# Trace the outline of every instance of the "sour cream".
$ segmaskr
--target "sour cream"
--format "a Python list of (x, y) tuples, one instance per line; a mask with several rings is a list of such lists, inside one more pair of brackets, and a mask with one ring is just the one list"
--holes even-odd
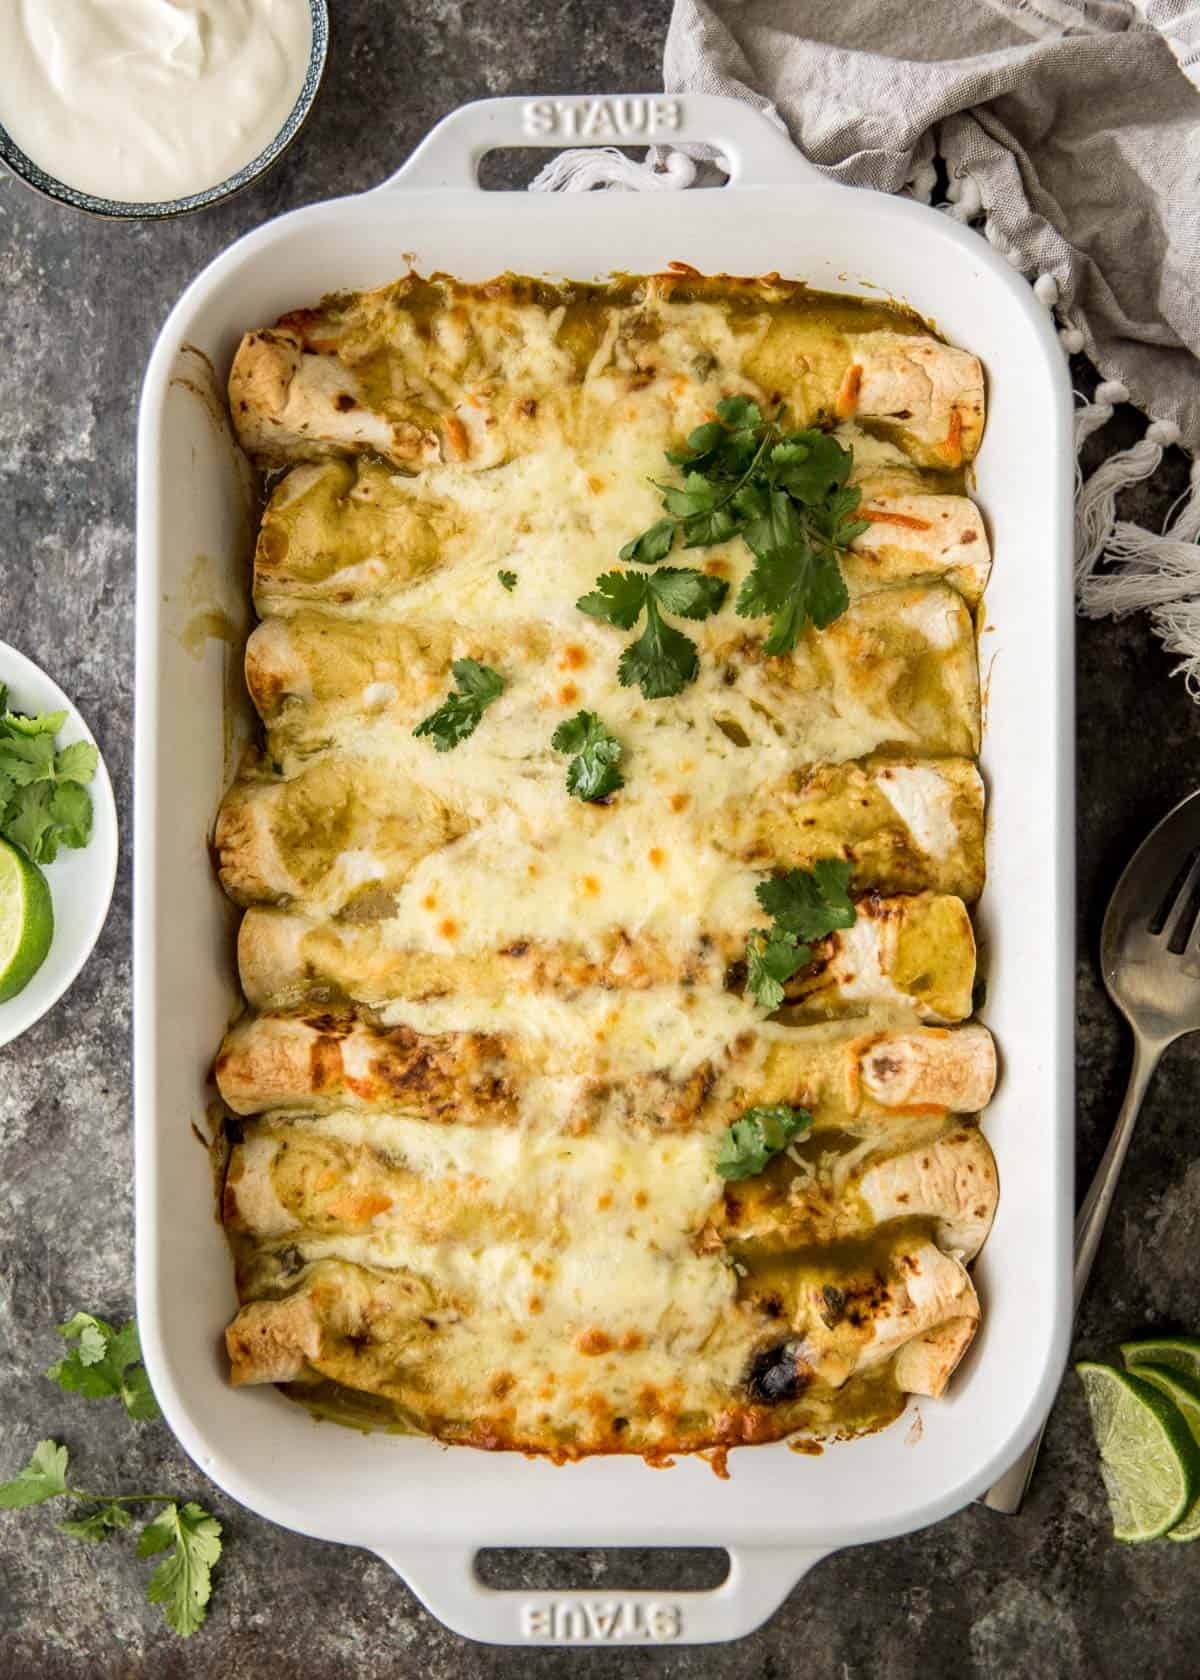
[(0, 0), (0, 121), (13, 140), (44, 172), (83, 192), (118, 201), (149, 203), (185, 197), (219, 184), (260, 154), (283, 126), (303, 86), (313, 44), (309, 0)]

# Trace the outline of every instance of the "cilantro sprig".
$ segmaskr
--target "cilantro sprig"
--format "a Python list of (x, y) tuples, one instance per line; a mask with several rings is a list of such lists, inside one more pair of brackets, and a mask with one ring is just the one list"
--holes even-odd
[(772, 926), (751, 933), (747, 949), (747, 991), (767, 1010), (777, 1009), (784, 1000), (786, 982), (812, 960), (812, 945), (836, 930), (853, 926), (857, 914), (848, 890), (852, 870), (849, 862), (828, 858), (816, 861), (812, 871), (793, 870), (761, 882), (755, 891), (759, 904), (772, 919)]
[(78, 1312), (57, 1328), (59, 1334), (73, 1344), (66, 1355), (47, 1370), (45, 1375), (66, 1391), (79, 1393), (88, 1399), (119, 1398), (130, 1418), (139, 1420), (157, 1417), (159, 1412), (141, 1357), (140, 1345), (136, 1323), (130, 1319), (118, 1329), (94, 1315)]
[(811, 1129), (813, 1122), (812, 1113), (801, 1107), (779, 1104), (749, 1108), (727, 1130), (723, 1138), (716, 1165), (717, 1174), (728, 1181), (742, 1180), (759, 1174), (791, 1142)]
[(31, 717), (8, 710), (8, 690), (0, 682), (0, 833), (38, 864), (54, 862), (60, 845), (75, 849), (85, 848), (91, 837), (93, 814), (91, 797), (86, 785), (94, 776), (98, 757), (96, 747), (82, 740), (58, 749), (55, 738), (67, 719), (63, 711)]
[(623, 686), (638, 685), (647, 700), (676, 695), (697, 676), (698, 656), (694, 641), (662, 618), (664, 612), (691, 620), (703, 620), (721, 608), (729, 589), (726, 580), (687, 568), (662, 567), (650, 573), (613, 571), (599, 577), (595, 590), (584, 595), (576, 603), (579, 610), (624, 630), (632, 629), (644, 612), (646, 621), (641, 635), (625, 648), (618, 665), (618, 679)]
[(62, 1533), (95, 1544), (133, 1526), (129, 1505), (159, 1504), (162, 1508), (141, 1530), (136, 1547), (138, 1557), (150, 1557), (170, 1548), (170, 1555), (154, 1570), (147, 1587), (148, 1601), (161, 1605), (169, 1626), (184, 1638), (195, 1632), (205, 1618), (211, 1593), (211, 1572), (220, 1555), (222, 1525), (193, 1501), (180, 1506), (170, 1495), (97, 1493), (67, 1484), (69, 1457), (67, 1446), (45, 1438), (35, 1448), (29, 1462), (12, 1479), (0, 1485), (0, 1509), (22, 1509), (60, 1497), (77, 1501), (75, 1516), (56, 1524)]
[[(68, 1479), (70, 1460), (68, 1447), (48, 1437), (38, 1442), (26, 1464), (10, 1479), (0, 1484), (0, 1510), (21, 1510), (62, 1498), (74, 1502), (69, 1515), (56, 1525), (63, 1534), (94, 1545), (134, 1527), (133, 1507), (158, 1505), (159, 1509), (142, 1527), (136, 1543), (137, 1556), (147, 1558), (167, 1552), (146, 1585), (148, 1602), (160, 1605), (171, 1629), (187, 1638), (204, 1622), (212, 1588), (212, 1571), (222, 1551), (222, 1524), (192, 1500), (181, 1504), (171, 1494), (98, 1492), (73, 1485)], [(140, 1357), (136, 1325), (130, 1320), (118, 1329), (91, 1314), (78, 1313), (57, 1329), (72, 1345), (69, 1353), (45, 1374), (65, 1388), (89, 1398), (120, 1397), (130, 1418), (141, 1420), (159, 1415)]]
[(453, 661), (452, 668), (457, 687), (437, 709), (416, 726), (413, 733), (417, 737), (432, 736), (437, 752), (449, 751), (471, 735), (477, 727), (485, 710), (500, 696), (505, 686), (504, 680), (495, 670), (472, 659), (466, 658)]
[(575, 754), (567, 768), (566, 784), (568, 793), (584, 801), (597, 802), (605, 799), (624, 785), (624, 779), (618, 767), (623, 751), (621, 742), (611, 734), (597, 714), (581, 709), (575, 716), (559, 725), (553, 733), (551, 744), (555, 750)]
[(514, 590), (518, 581), (518, 573), (508, 569), (500, 569), (496, 575), (498, 580), (506, 591), (510, 593)]
[(808, 622), (823, 630), (845, 611), (850, 602), (839, 558), (867, 523), (854, 518), (862, 493), (847, 483), (854, 456), (831, 435), (816, 429), (785, 431), (783, 407), (770, 419), (747, 397), (733, 397), (717, 403), (717, 418), (694, 429), (682, 450), (666, 452), (670, 461), (686, 473), (681, 486), (659, 485), (667, 514), (624, 546), (621, 559), (651, 565), (668, 557), (679, 537), (684, 547), (708, 546), (741, 534), (756, 559), (739, 592), (735, 610), (741, 617), (771, 617), (771, 626), (763, 648), (770, 657), (790, 651)]

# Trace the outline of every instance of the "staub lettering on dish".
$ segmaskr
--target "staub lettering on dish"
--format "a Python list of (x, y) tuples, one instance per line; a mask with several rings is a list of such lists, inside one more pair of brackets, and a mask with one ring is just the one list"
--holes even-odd
[(562, 1643), (597, 1641), (669, 1642), (679, 1639), (683, 1632), (682, 1612), (678, 1606), (666, 1603), (624, 1600), (603, 1602), (528, 1602), (521, 1607), (521, 1630), (524, 1638)]
[(593, 138), (647, 138), (680, 129), (682, 119), (681, 102), (672, 99), (641, 97), (622, 97), (601, 99), (562, 99), (532, 101), (523, 108), (522, 119), (524, 132), (532, 137)]

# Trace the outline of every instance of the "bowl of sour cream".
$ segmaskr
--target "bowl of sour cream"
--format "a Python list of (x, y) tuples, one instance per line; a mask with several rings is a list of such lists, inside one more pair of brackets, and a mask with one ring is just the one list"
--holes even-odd
[(209, 206), (242, 189), (274, 164), (295, 137), (316, 100), (328, 54), (329, 22), (327, 0), (0, 0), (0, 164), (42, 194), (80, 210), (115, 218), (162, 218)]

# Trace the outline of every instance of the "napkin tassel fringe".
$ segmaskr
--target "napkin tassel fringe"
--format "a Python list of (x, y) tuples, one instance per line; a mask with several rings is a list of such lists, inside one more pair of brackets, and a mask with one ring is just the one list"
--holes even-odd
[[(1160, 535), (1113, 517), (1106, 533), (1100, 532), (1117, 491), (1110, 489), (1113, 475), (1094, 493), (1090, 506), (1095, 531), (1089, 532), (1089, 542), (1101, 542), (1094, 559), (1103, 555), (1113, 568), (1102, 572), (1084, 567), (1085, 552), (1081, 545), (1078, 568), (1080, 610), (1085, 616), (1121, 618), (1138, 611), (1147, 610), (1153, 627), (1168, 651), (1181, 656), (1174, 670), (1182, 674), (1193, 698), (1200, 700), (1200, 459), (1192, 463), (1188, 490)], [(1149, 476), (1161, 459), (1162, 447), (1175, 437), (1151, 439), (1149, 434), (1165, 424), (1153, 421), (1145, 439), (1103, 463), (1083, 487), (1080, 504), (1101, 475), (1115, 468), (1122, 477), (1121, 487)]]
[(536, 192), (568, 191), (575, 192), (605, 189), (623, 191), (679, 191), (693, 184), (697, 173), (697, 164), (684, 151), (673, 149), (661, 156), (653, 147), (642, 161), (631, 159), (615, 147), (568, 149), (552, 157), (531, 182), (528, 190)]

